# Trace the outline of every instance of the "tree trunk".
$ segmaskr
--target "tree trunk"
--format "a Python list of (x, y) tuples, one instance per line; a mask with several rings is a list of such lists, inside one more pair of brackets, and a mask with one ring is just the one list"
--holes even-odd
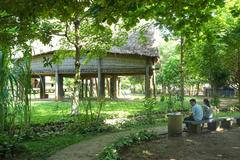
[(80, 59), (80, 54), (81, 46), (79, 44), (80, 40), (79, 33), (80, 22), (81, 21), (77, 20), (75, 22), (74, 20), (75, 37), (75, 51), (76, 49), (75, 56), (75, 71), (74, 84), (74, 88), (72, 104), (72, 108), (71, 113), (72, 115), (76, 115), (79, 114), (80, 95), (80, 94), (82, 91), (81, 77), (80, 66), (81, 66)]
[(184, 39), (182, 35), (181, 37), (180, 52), (180, 94), (181, 106), (183, 109), (184, 101)]
[(238, 85), (237, 83), (238, 89), (238, 101), (240, 105), (240, 49), (238, 49), (237, 54), (237, 67), (238, 65), (237, 70), (237, 79)]
[(200, 83), (197, 83), (196, 90), (196, 96), (200, 95), (199, 94), (200, 87)]
[(211, 89), (212, 87), (211, 92), (211, 97), (214, 98), (218, 98), (217, 89), (217, 87), (212, 81), (211, 85)]
[(26, 67), (24, 71), (23, 75), (27, 75), (21, 78), (24, 78), (21, 80), (25, 82), (22, 84), (24, 84), (23, 88), (24, 92), (24, 105), (25, 103), (24, 110), (24, 118), (25, 128), (29, 128), (30, 126), (31, 110), (31, 98), (29, 94), (30, 92), (31, 94), (31, 56), (29, 53), (27, 58), (26, 56), (27, 60), (26, 63)]

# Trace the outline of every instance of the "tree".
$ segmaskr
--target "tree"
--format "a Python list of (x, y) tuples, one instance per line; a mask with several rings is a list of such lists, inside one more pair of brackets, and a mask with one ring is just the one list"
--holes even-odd
[[(154, 1), (149, 1), (145, 0), (141, 1), (111, 1), (103, 0), (99, 2), (96, 2), (93, 6), (94, 12), (96, 16), (98, 21), (107, 21), (108, 23), (112, 23), (117, 22), (120, 16), (125, 23), (125, 27), (128, 28), (138, 23), (140, 19), (155, 19), (159, 27), (166, 29), (175, 36), (179, 37), (180, 41), (180, 63), (179, 68), (181, 75), (181, 104), (183, 107), (184, 97), (184, 54), (186, 51), (185, 45), (193, 40), (191, 39), (196, 37), (192, 36), (194, 35), (197, 37), (201, 26), (211, 18), (217, 6), (222, 6), (225, 2), (222, 0), (206, 0), (188, 1), (184, 0), (176, 1), (172, 0)], [(106, 15), (103, 13), (112, 13)]]
[(230, 2), (226, 3), (229, 4), (225, 7), (226, 21), (227, 26), (225, 35), (222, 39), (222, 43), (226, 43), (225, 49), (225, 53), (223, 57), (223, 63), (228, 70), (230, 75), (229, 83), (235, 88), (238, 90), (238, 99), (240, 104), (240, 56), (240, 20), (239, 16), (240, 10), (240, 2), (238, 1), (231, 1), (231, 4)]
[[(206, 23), (201, 27), (201, 36), (194, 42), (189, 46), (189, 51), (186, 58), (187, 62), (187, 66), (196, 73), (198, 73), (201, 77), (206, 78), (211, 85), (213, 90), (213, 96), (216, 97), (217, 95), (217, 89), (224, 86), (228, 83), (237, 84), (236, 81), (238, 79), (239, 75), (237, 70), (238, 58), (237, 48), (238, 44), (237, 23), (238, 25), (237, 19), (239, 18), (234, 18), (231, 13), (232, 6), (235, 6), (237, 1), (226, 1), (226, 5), (222, 8), (218, 8), (215, 15), (213, 19)], [(234, 82), (231, 80), (235, 79)]]
[[(108, 52), (113, 45), (120, 45), (124, 43), (125, 38), (126, 34), (123, 33), (119, 36), (116, 31), (114, 35), (109, 25), (95, 22), (90, 11), (91, 1), (73, 1), (62, 1), (61, 3), (55, 4), (52, 14), (56, 19), (51, 25), (52, 20), (47, 19), (46, 23), (50, 26), (60, 26), (56, 28), (53, 28), (53, 33), (65, 37), (63, 41), (64, 46), (68, 46), (64, 49), (74, 48), (75, 52), (74, 56), (75, 62), (75, 68), (74, 87), (72, 105), (72, 109), (71, 114), (78, 114), (78, 108), (80, 101), (80, 95), (82, 91), (81, 79), (81, 75), (80, 70), (82, 63), (80, 60), (84, 57), (87, 59), (94, 57), (100, 57)], [(64, 31), (60, 29), (64, 27)]]
[(171, 93), (173, 88), (175, 91), (180, 85), (180, 73), (178, 69), (179, 64), (180, 62), (179, 57), (175, 56), (171, 56), (162, 67), (160, 74), (158, 74), (157, 78), (157, 82), (163, 84), (168, 87), (167, 88), (170, 95)]
[(224, 60), (224, 64), (230, 73), (230, 84), (231, 84), (237, 88), (238, 92), (238, 99), (240, 104), (240, 46), (240, 25), (238, 25), (238, 26), (227, 34), (227, 39), (226, 54), (223, 58)]
[[(38, 6), (38, 1), (22, 0), (19, 1), (1, 1), (0, 4), (0, 50), (2, 51), (0, 61), (1, 61), (0, 68), (1, 72), (0, 81), (0, 99), (1, 131), (3, 131), (5, 127), (6, 120), (9, 119), (10, 108), (11, 106), (14, 110), (20, 102), (23, 107), (24, 119), (25, 127), (28, 127), (30, 122), (30, 99), (29, 95), (31, 88), (30, 84), (31, 80), (30, 68), (31, 60), (31, 49), (30, 45), (32, 40), (36, 39), (40, 39), (45, 44), (49, 42), (50, 38), (48, 32), (46, 28), (41, 28), (41, 21), (39, 21), (39, 17), (42, 12), (43, 8)], [(23, 54), (23, 60), (19, 60), (17, 64), (13, 59), (17, 51), (21, 51)], [(13, 70), (12, 66), (16, 67)], [(19, 99), (15, 98), (19, 96)]]

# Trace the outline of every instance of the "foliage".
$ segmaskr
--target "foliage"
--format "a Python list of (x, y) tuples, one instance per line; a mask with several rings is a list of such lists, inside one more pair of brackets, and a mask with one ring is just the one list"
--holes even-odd
[(119, 158), (118, 153), (122, 148), (131, 146), (131, 145), (139, 143), (143, 141), (147, 141), (156, 138), (156, 135), (154, 133), (146, 131), (143, 131), (135, 134), (131, 134), (131, 135), (120, 139), (112, 144), (108, 147), (107, 146), (104, 150), (98, 157), (99, 160), (118, 160)]
[(220, 108), (220, 110), (219, 108), (220, 112), (240, 112), (240, 104), (238, 103), (234, 104), (232, 104), (225, 107)]
[(51, 155), (64, 148), (71, 145), (72, 144), (78, 143), (83, 140), (89, 139), (89, 136), (86, 135), (74, 134), (69, 133), (69, 134), (54, 136), (45, 137), (41, 139), (37, 139), (33, 140), (23, 141), (21, 144), (25, 146), (27, 150), (26, 154), (22, 154), (20, 159), (24, 160), (28, 159), (41, 160), (46, 159)]
[(83, 134), (93, 134), (105, 132), (110, 132), (114, 130), (114, 127), (106, 124), (104, 124), (103, 118), (102, 120), (95, 121), (91, 123), (86, 123), (82, 121), (78, 121), (69, 125), (67, 128), (66, 132), (68, 133)]
[(219, 107), (220, 103), (221, 102), (219, 98), (216, 97), (216, 98), (211, 99), (210, 104), (211, 102), (211, 105), (218, 107)]
[(146, 98), (144, 101), (144, 106), (146, 111), (149, 111), (153, 110), (154, 106), (158, 105), (157, 104), (157, 102), (155, 98)]
[(20, 156), (17, 154), (21, 154), (26, 151), (26, 147), (25, 149), (24, 145), (19, 144), (19, 140), (18, 137), (14, 136), (16, 137), (10, 137), (6, 135), (0, 134), (0, 159), (6, 159), (10, 160), (14, 158), (16, 158), (16, 156)]
[[(239, 78), (240, 70), (240, 50), (239, 46), (240, 34), (240, 20), (238, 16), (236, 16), (236, 12), (239, 11), (239, 2), (237, 1), (229, 1), (226, 6), (224, 12), (227, 15), (224, 17), (226, 20), (226, 24), (227, 26), (225, 30), (225, 34), (222, 38), (221, 42), (225, 44), (225, 47), (224, 54), (222, 57), (223, 59), (223, 63), (226, 67), (229, 72), (229, 77), (230, 75), (229, 81), (228, 79), (230, 85), (238, 90), (238, 93), (240, 93), (240, 76)], [(240, 94), (238, 94), (239, 103), (240, 101)]]
[(30, 64), (29, 57), (25, 57), (16, 61), (12, 61), (8, 60), (6, 56), (4, 55), (5, 59), (2, 61), (6, 64), (8, 65), (4, 66), (4, 71), (0, 73), (1, 74), (1, 84), (0, 94), (3, 99), (0, 99), (1, 100), (2, 116), (2, 120), (1, 124), (3, 128), (2, 127), (2, 131), (7, 128), (8, 128), (9, 133), (12, 133), (15, 127), (16, 120), (18, 119), (20, 124), (27, 128), (30, 124), (30, 112), (31, 110), (29, 93), (31, 93), (31, 84), (30, 77), (31, 79)]
[(187, 66), (192, 69), (191, 70), (190, 72), (195, 73), (196, 76), (204, 77), (203, 78), (208, 80), (212, 87), (214, 92), (213, 96), (217, 96), (216, 91), (219, 87), (225, 86), (229, 77), (229, 73), (225, 66), (222, 62), (222, 58), (224, 53), (224, 45), (221, 41), (221, 36), (222, 38), (225, 33), (226, 23), (225, 19), (227, 13), (222, 11), (225, 9), (218, 8), (220, 9), (216, 10), (217, 16), (213, 19), (207, 23), (203, 24), (201, 28), (201, 36), (188, 46), (186, 46), (190, 48), (186, 58), (187, 60)]
[(180, 81), (180, 75), (179, 68), (180, 62), (178, 57), (174, 56), (173, 56), (169, 58), (162, 67), (162, 71), (157, 76), (157, 80), (158, 84), (163, 84), (169, 88), (170, 91), (172, 89), (170, 88), (179, 87)]
[(144, 77), (142, 76), (131, 76), (129, 77), (128, 78), (129, 82), (128, 87), (130, 86), (131, 87), (131, 91), (132, 93), (136, 93), (136, 89), (137, 85), (140, 85), (141, 86), (142, 94), (144, 90), (143, 88), (144, 82)]
[(153, 124), (157, 121), (154, 121), (153, 110), (156, 105), (157, 107), (157, 102), (155, 98), (146, 98), (144, 101), (144, 108), (145, 108), (143, 112), (146, 114), (146, 119), (145, 119), (147, 123), (152, 124)]
[[(80, 2), (74, 4), (77, 6), (66, 5), (65, 9), (71, 12), (73, 14), (65, 14), (64, 16), (59, 14), (63, 11), (58, 6), (54, 12), (55, 18), (59, 19), (58, 20), (58, 25), (60, 26), (64, 25), (64, 29), (62, 30), (64, 38), (62, 40), (62, 47), (66, 50), (70, 48), (75, 48), (75, 52), (74, 56), (75, 60), (75, 77), (73, 93), (72, 98), (73, 98), (72, 103), (72, 109), (71, 114), (78, 114), (78, 109), (80, 102), (80, 94), (83, 88), (80, 81), (81, 77), (80, 66), (85, 63), (90, 59), (94, 57), (99, 58), (104, 55), (110, 50), (112, 46), (117, 46), (123, 44), (126, 36), (123, 32), (119, 34), (116, 32), (113, 34), (110, 26), (102, 24), (96, 24), (89, 14), (84, 11), (88, 8), (89, 3)], [(84, 62), (79, 60), (85, 58)], [(76, 10), (77, 7), (80, 10)], [(63, 58), (67, 57), (65, 55)], [(50, 23), (50, 21), (47, 22)]]
[(6, 111), (6, 106), (7, 92), (7, 88), (6, 88), (8, 81), (8, 69), (9, 71), (8, 64), (9, 62), (7, 58), (8, 55), (4, 54), (0, 51), (0, 85), (0, 103), (0, 132), (2, 133), (4, 130), (6, 121), (5, 117)]

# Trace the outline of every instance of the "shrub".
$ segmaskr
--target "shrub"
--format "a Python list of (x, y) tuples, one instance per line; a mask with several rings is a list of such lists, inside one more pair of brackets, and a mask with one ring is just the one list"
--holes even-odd
[(10, 137), (6, 135), (0, 134), (0, 158), (1, 160), (4, 159), (10, 160), (22, 153), (26, 151), (26, 149), (24, 145), (19, 144), (19, 139), (20, 141), (19, 137), (15, 136), (14, 137)]
[(220, 103), (221, 102), (219, 98), (213, 98), (213, 100), (212, 98), (210, 102), (212, 106), (214, 106), (219, 107)]
[(135, 144), (139, 143), (143, 141), (151, 140), (157, 137), (156, 135), (151, 132), (146, 131), (142, 131), (135, 134), (130, 134), (132, 135), (122, 138), (119, 139), (119, 140), (112, 144), (108, 147), (106, 147), (102, 153), (98, 156), (98, 160), (119, 160), (118, 152), (124, 147), (127, 147), (132, 145)]

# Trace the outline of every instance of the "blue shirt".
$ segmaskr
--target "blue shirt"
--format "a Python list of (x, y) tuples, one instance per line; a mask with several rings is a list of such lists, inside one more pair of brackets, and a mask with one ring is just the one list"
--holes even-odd
[(203, 118), (203, 111), (201, 106), (197, 104), (196, 104), (192, 107), (193, 119), (196, 121), (201, 121)]

